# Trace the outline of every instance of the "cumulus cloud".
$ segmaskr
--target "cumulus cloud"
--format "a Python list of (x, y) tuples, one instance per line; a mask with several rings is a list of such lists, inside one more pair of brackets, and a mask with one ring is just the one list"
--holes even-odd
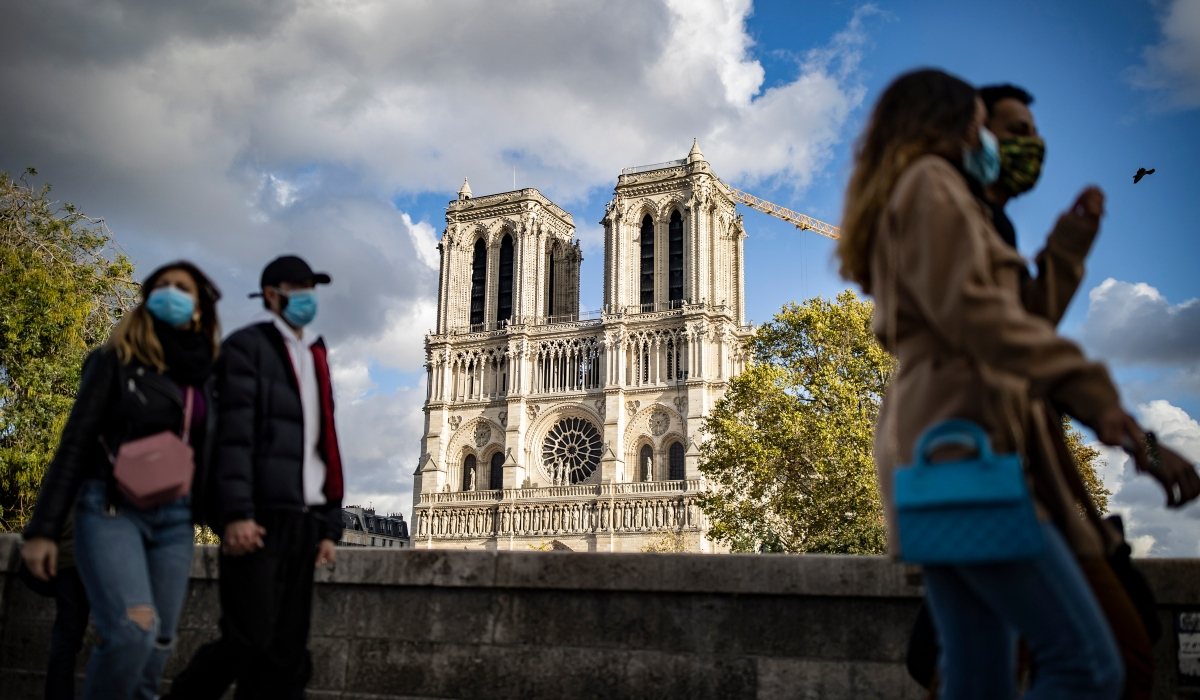
[(1200, 107), (1200, 0), (1172, 0), (1161, 17), (1162, 40), (1158, 44), (1144, 48), (1142, 64), (1132, 67), (1127, 73), (1127, 78), (1134, 87), (1163, 94), (1166, 100), (1165, 108), (1186, 109)]
[(1090, 349), (1106, 358), (1129, 363), (1194, 366), (1200, 361), (1200, 298), (1173, 305), (1153, 287), (1144, 283), (1133, 284), (1108, 278), (1089, 293), (1089, 308), (1083, 326), (1084, 341)]
[(421, 406), (426, 393), (423, 382), (416, 388), (402, 388), (393, 393), (373, 394), (354, 402), (340, 405), (338, 421), (339, 441), (347, 465), (347, 491), (344, 503), (366, 506), (373, 505), (378, 512), (408, 512), (412, 499), (413, 473), (417, 466), (418, 448), (424, 425), (424, 416)]
[[(317, 327), (330, 341), (348, 438), (348, 476), (351, 492), (364, 496), (407, 487), (418, 449), (421, 391), (380, 389), (372, 367), (418, 375), (423, 361), (422, 335), (434, 325), (439, 221), (419, 221), (395, 204), (425, 193), (453, 193), (467, 174), (477, 194), (508, 190), (514, 165), (524, 186), (535, 186), (569, 209), (612, 186), (621, 167), (683, 157), (695, 135), (718, 173), (733, 182), (767, 180), (802, 189), (830, 159), (848, 115), (864, 97), (857, 71), (870, 5), (852, 13), (844, 30), (802, 55), (793, 77), (764, 91), (764, 74), (745, 26), (751, 0), (613, 0), (604, 3), (342, 0), (203, 0), (169, 4), (145, 0), (8, 2), (0, 29), (0, 79), (5, 88), (5, 109), (0, 112), (0, 169), (15, 171), (34, 165), (72, 202), (106, 219), (144, 273), (165, 260), (189, 257), (211, 272), (227, 295), (221, 309), (226, 327), (237, 327), (259, 311), (245, 295), (256, 288), (261, 265), (278, 253), (297, 252), (334, 277), (334, 284), (321, 290)], [(580, 221), (581, 237), (598, 250), (598, 227)]]
[[(1105, 484), (1113, 492), (1109, 510), (1121, 514), (1125, 523), (1127, 538), (1137, 556), (1200, 557), (1200, 504), (1193, 503), (1181, 509), (1166, 509), (1164, 491), (1151, 477), (1137, 473), (1130, 459), (1121, 450), (1098, 445), (1105, 461), (1100, 471)], [(1141, 425), (1154, 431), (1162, 442), (1193, 462), (1200, 461), (1200, 424), (1182, 409), (1163, 400), (1155, 400), (1138, 406), (1136, 411)]]

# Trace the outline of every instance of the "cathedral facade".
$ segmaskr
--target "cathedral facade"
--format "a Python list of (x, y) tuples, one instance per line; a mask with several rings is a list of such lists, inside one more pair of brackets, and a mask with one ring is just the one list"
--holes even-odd
[(579, 313), (580, 252), (572, 216), (532, 188), (474, 198), (467, 183), (448, 207), (442, 240), (437, 327), (426, 339), (428, 389), (420, 461), (414, 476), (412, 546), (492, 549), (569, 548), (578, 551), (636, 551), (669, 535), (692, 551), (713, 551), (696, 498), (701, 487), (697, 444), (702, 420), (744, 364), (743, 341), (749, 334), (743, 303), (743, 227), (727, 188), (716, 178), (697, 144), (684, 160), (622, 170), (604, 217), (604, 307), (596, 313)]

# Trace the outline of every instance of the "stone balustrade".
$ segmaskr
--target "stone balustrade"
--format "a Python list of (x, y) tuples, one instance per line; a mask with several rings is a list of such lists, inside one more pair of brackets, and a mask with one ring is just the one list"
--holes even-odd
[(422, 494), (414, 513), (413, 538), (437, 538), (548, 537), (566, 535), (626, 534), (671, 531), (698, 531), (704, 527), (704, 518), (697, 501), (699, 480), (594, 484), (583, 484), (538, 488)]

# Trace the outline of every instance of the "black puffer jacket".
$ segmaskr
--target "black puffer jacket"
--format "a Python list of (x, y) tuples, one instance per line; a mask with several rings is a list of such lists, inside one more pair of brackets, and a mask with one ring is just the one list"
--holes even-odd
[(217, 370), (220, 391), (218, 433), (215, 449), (215, 480), (220, 517), (223, 524), (242, 519), (252, 519), (258, 510), (281, 509), (314, 512), (324, 522), (323, 536), (338, 541), (342, 535), (341, 500), (311, 507), (305, 505), (303, 481), (304, 433), (302, 402), (297, 381), (284, 340), (272, 322), (253, 324), (234, 333), (224, 341)]
[[(116, 453), (122, 443), (168, 430), (180, 432), (183, 422), (184, 394), (177, 384), (154, 369), (136, 360), (122, 365), (114, 350), (101, 348), (88, 355), (82, 370), (80, 386), (57, 451), (44, 478), (33, 516), (25, 530), (25, 536), (58, 539), (82, 483), (89, 478), (103, 478), (109, 483), (110, 502), (116, 505), (119, 501), (112, 477), (112, 468), (103, 446)], [(216, 429), (214, 378), (210, 377), (201, 390), (206, 409), (204, 425), (193, 426), (192, 437), (196, 463), (192, 493), (193, 518), (198, 523), (210, 520), (208, 511), (212, 501), (208, 488), (213, 441)]]

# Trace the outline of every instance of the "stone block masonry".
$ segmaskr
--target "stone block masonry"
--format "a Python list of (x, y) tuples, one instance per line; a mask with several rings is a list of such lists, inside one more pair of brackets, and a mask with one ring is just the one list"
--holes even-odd
[[(444, 698), (923, 698), (903, 668), (904, 651), (921, 592), (902, 566), (881, 557), (535, 552), (440, 550), (339, 549), (337, 567), (318, 573), (311, 646), (316, 666), (308, 697), (340, 700)], [(40, 697), (54, 603), (30, 593), (16, 578), (18, 537), (0, 534), (0, 700)], [(1158, 646), (1158, 698), (1194, 697), (1178, 686), (1175, 613), (1200, 609), (1200, 560), (1141, 560), (1142, 567), (1157, 593), (1166, 634)], [(197, 547), (176, 654), (168, 667), (168, 678), (178, 671), (197, 647), (217, 635), (217, 553), (214, 547)]]

